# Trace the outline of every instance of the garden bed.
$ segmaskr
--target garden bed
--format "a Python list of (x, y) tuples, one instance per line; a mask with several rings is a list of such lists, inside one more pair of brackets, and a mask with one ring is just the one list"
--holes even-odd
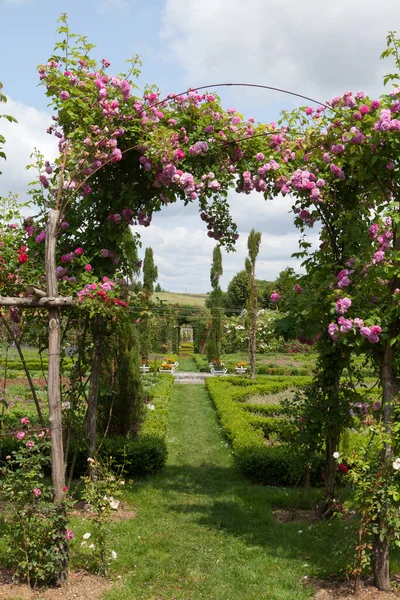
[[(317, 593), (314, 595), (315, 600), (354, 600), (356, 597), (359, 600), (392, 600), (400, 598), (400, 591), (388, 592), (379, 591), (374, 585), (371, 578), (364, 580), (360, 587), (359, 593), (355, 597), (353, 587), (353, 582), (349, 581), (334, 581), (324, 582), (311, 580), (310, 583), (318, 589)], [(400, 577), (392, 578), (395, 585), (399, 588), (400, 582)]]
[(100, 600), (104, 595), (112, 586), (112, 580), (84, 573), (70, 573), (68, 585), (60, 588), (46, 588), (38, 590), (34, 590), (25, 584), (12, 583), (12, 571), (2, 568), (0, 570), (0, 599), (10, 600)]
[[(290, 448), (290, 441), (293, 431), (294, 425), (286, 419), (259, 415), (249, 412), (248, 408), (256, 405), (249, 405), (244, 409), (243, 403), (256, 394), (268, 394), (291, 388), (301, 388), (311, 380), (307, 377), (273, 377), (259, 378), (254, 381), (248, 379), (236, 377), (228, 377), (221, 379), (207, 379), (206, 384), (217, 411), (222, 426), (232, 445), (233, 452), (240, 466), (246, 475), (253, 481), (273, 486), (298, 484), (302, 477), (303, 459)], [(322, 456), (314, 456), (311, 478), (312, 484), (322, 484), (321, 475), (324, 463)], [(268, 438), (271, 434), (275, 436), (272, 444)]]

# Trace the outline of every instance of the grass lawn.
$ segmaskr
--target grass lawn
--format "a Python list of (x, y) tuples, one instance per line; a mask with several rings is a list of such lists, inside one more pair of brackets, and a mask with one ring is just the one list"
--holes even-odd
[[(291, 507), (299, 501), (299, 491), (253, 485), (246, 481), (235, 466), (230, 447), (217, 424), (215, 412), (203, 385), (176, 386), (170, 412), (170, 424), (168, 436), (169, 456), (167, 467), (160, 475), (135, 483), (129, 497), (137, 508), (137, 519), (112, 524), (113, 546), (118, 552), (117, 573), (122, 576), (123, 585), (106, 594), (107, 600), (145, 599), (152, 600), (262, 600), (304, 600), (312, 597), (313, 591), (302, 578), (341, 572), (347, 562), (344, 539), (347, 535), (348, 523), (340, 521), (303, 523), (295, 522), (279, 524), (271, 513), (274, 507)], [(85, 525), (76, 523), (75, 532), (78, 537), (85, 531)], [(308, 505), (303, 499), (302, 506)]]

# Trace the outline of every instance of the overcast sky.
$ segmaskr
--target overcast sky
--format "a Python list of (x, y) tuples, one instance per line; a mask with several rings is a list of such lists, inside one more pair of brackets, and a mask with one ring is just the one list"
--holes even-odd
[[(111, 59), (113, 72), (124, 71), (124, 60), (138, 53), (144, 60), (140, 85), (156, 83), (163, 93), (176, 93), (191, 87), (223, 82), (258, 83), (291, 90), (324, 101), (349, 89), (355, 91), (362, 90), (377, 98), (383, 91), (382, 74), (392, 70), (392, 64), (378, 60), (385, 45), (388, 30), (400, 30), (400, 0), (287, 0), (122, 0), (0, 0), (0, 77), (9, 100), (7, 110), (18, 119), (18, 126), (1, 121), (1, 129), (7, 139), (7, 162), (1, 165), (0, 196), (12, 191), (25, 196), (27, 183), (33, 176), (24, 169), (35, 146), (49, 159), (55, 156), (54, 140), (44, 132), (50, 122), (46, 98), (41, 87), (37, 87), (37, 65), (46, 61), (56, 41), (57, 19), (62, 12), (69, 12), (71, 31), (85, 34), (97, 46), (96, 56)], [(157, 214), (150, 229), (140, 228), (144, 247), (151, 244), (159, 270), (159, 280), (162, 287), (172, 291), (205, 292), (209, 290), (209, 274), (213, 243), (207, 236), (195, 206), (184, 207), (178, 203)], [(231, 193), (230, 203), (240, 234), (236, 253), (224, 256), (223, 288), (244, 264), (247, 235), (253, 226), (263, 234), (258, 264), (258, 278), (273, 279), (285, 267), (298, 265), (290, 255), (297, 250), (298, 233), (293, 227), (289, 198), (267, 202), (257, 195), (244, 196)], [(298, 104), (291, 97), (266, 91), (230, 88), (219, 92), (225, 106), (234, 106), (246, 116), (265, 122), (277, 119), (282, 108), (290, 108)]]

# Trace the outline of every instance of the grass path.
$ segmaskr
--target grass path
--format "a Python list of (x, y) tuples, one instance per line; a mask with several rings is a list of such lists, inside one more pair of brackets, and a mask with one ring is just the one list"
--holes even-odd
[(343, 534), (344, 523), (301, 524), (297, 523), (277, 524), (272, 516), (271, 505), (288, 506), (293, 502), (293, 491), (250, 485), (235, 467), (229, 446), (223, 437), (205, 387), (197, 385), (176, 386), (170, 413), (168, 466), (160, 475), (135, 484), (132, 490), (132, 501), (137, 505), (137, 518), (133, 521), (112, 525), (119, 556), (116, 566), (124, 581), (123, 587), (108, 594), (107, 600), (145, 599), (152, 600), (304, 600), (313, 596), (311, 588), (302, 584), (302, 577), (334, 567), (329, 540)]
[(177, 356), (177, 359), (179, 363), (178, 371), (190, 372), (194, 372), (198, 371), (198, 368), (193, 358), (189, 357), (183, 357)]

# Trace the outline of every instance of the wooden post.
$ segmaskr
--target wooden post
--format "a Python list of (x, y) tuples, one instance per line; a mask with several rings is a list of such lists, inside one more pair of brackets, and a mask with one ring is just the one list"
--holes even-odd
[[(96, 450), (97, 416), (97, 403), (99, 383), (100, 368), (101, 364), (102, 331), (103, 319), (100, 315), (96, 315), (94, 326), (93, 339), (94, 337), (94, 349), (91, 361), (91, 365), (90, 388), (87, 401), (87, 418), (86, 422), (87, 426), (88, 444), (88, 452), (89, 458), (94, 457)], [(93, 475), (93, 471), (91, 468), (91, 472)]]
[[(61, 409), (60, 376), (60, 308), (52, 305), (49, 309), (48, 356), (48, 396), (51, 448), (52, 478), (54, 498), (56, 502), (64, 498), (64, 489), (65, 483)], [(59, 219), (59, 211), (50, 210), (48, 217), (46, 233), (45, 260), (47, 291), (48, 297), (57, 297), (58, 287), (56, 271), (56, 253), (57, 227)]]

